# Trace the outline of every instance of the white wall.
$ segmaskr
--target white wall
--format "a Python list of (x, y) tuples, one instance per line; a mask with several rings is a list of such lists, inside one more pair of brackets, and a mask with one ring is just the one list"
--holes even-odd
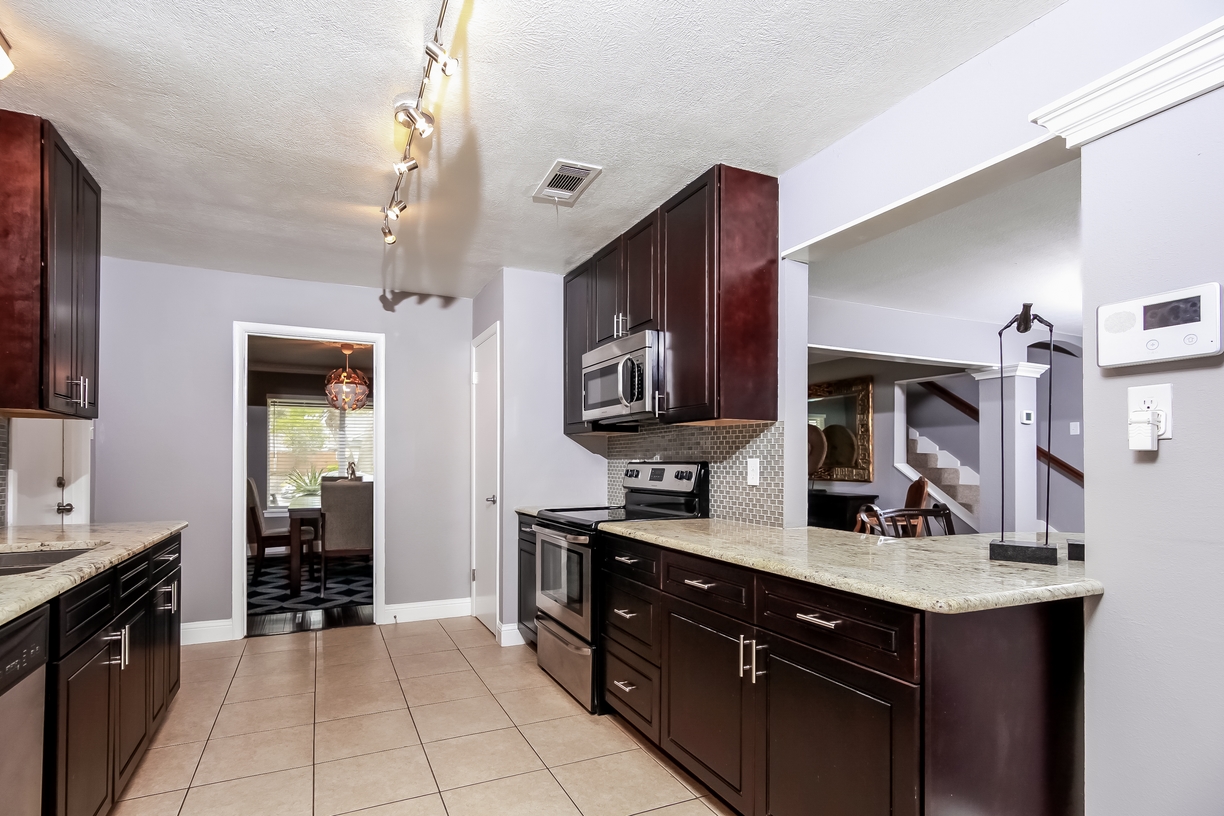
[[(91, 456), (92, 422), (88, 420), (68, 420), (33, 418), (13, 418), (10, 423), (10, 508), (8, 512), (14, 525), (33, 525), (84, 524), (91, 521)], [(73, 512), (62, 516), (55, 510), (61, 501), (74, 507)], [(65, 487), (60, 489), (55, 481), (62, 475), (65, 479)]]
[(503, 359), (503, 430), (502, 495), (498, 502), (502, 512), (501, 606), (500, 619), (503, 624), (517, 623), (517, 506), (558, 506), (607, 503), (607, 461), (599, 452), (602, 440), (591, 444), (595, 451), (564, 435), (563, 394), (563, 277), (555, 274), (505, 268), (475, 297), (471, 336), (476, 337), (492, 323), (501, 319)]
[(383, 310), (376, 289), (254, 276), (104, 257), (102, 262), (99, 407), (96, 437), (96, 520), (101, 521), (184, 519), (191, 525), (184, 535), (184, 620), (193, 621), (229, 619), (231, 612), (232, 341), (234, 320), (387, 334), (386, 370), (378, 384), (393, 412), (387, 419), (386, 601), (390, 604), (469, 597), (470, 544), (468, 507), (470, 448), (469, 369), (471, 300), (443, 298), (407, 299), (392, 312)]
[(807, 420), (808, 366), (806, 341), (808, 332), (808, 268), (806, 264), (782, 259), (779, 268), (779, 399), (778, 418), (783, 424), (783, 527), (804, 527), (807, 523)]

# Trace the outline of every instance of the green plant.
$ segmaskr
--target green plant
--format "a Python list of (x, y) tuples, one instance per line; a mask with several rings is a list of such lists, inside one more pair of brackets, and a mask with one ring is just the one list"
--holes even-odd
[(312, 467), (307, 471), (295, 470), (290, 472), (286, 478), (286, 486), (293, 497), (315, 496), (320, 494), (322, 477), (327, 473), (336, 471), (338, 469), (335, 465), (324, 470)]

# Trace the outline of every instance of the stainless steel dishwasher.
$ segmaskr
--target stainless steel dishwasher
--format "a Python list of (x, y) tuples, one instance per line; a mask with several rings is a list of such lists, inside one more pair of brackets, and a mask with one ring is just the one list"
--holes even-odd
[(0, 794), (3, 798), (3, 812), (8, 816), (40, 816), (42, 811), (43, 745), (49, 610), (44, 606), (0, 628), (0, 735)]

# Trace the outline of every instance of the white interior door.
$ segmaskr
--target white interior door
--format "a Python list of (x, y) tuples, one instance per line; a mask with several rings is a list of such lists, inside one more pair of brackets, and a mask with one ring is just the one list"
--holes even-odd
[(500, 500), (500, 420), (501, 416), (500, 393), (499, 337), (496, 325), (475, 342), (473, 352), (473, 583), (472, 591), (473, 614), (496, 635), (498, 628), (498, 572)]
[[(91, 518), (90, 495), (90, 443), (93, 425), (91, 420), (73, 420), (14, 418), (10, 426), (9, 517), (13, 525), (81, 524), (89, 523)], [(74, 507), (72, 511), (61, 516), (56, 508), (61, 503)], [(56, 483), (61, 474), (66, 482), (62, 488)]]

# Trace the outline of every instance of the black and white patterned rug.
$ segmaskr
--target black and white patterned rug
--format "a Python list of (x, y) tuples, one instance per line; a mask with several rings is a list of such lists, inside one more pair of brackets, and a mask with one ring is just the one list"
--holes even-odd
[(319, 596), (319, 580), (311, 580), (306, 563), (302, 564), (301, 595), (290, 598), (289, 593), (288, 568), (287, 558), (267, 557), (258, 582), (254, 581), (254, 559), (248, 560), (248, 615), (326, 609), (373, 604), (373, 571), (369, 556), (353, 556), (328, 559), (327, 594), (324, 599)]

